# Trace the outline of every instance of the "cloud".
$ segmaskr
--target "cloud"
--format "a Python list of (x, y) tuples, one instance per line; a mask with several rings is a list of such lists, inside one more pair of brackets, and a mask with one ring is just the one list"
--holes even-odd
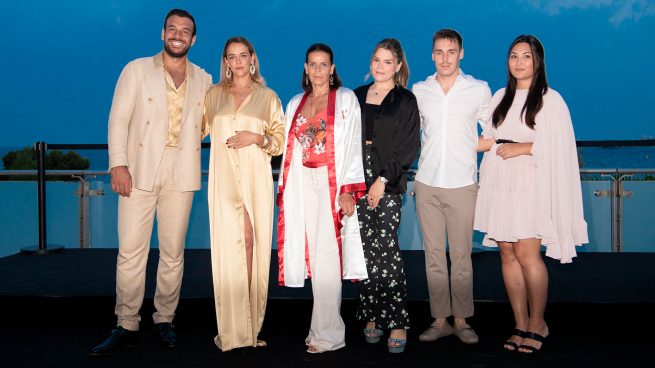
[(611, 23), (617, 26), (627, 20), (639, 21), (643, 17), (655, 15), (655, 3), (647, 0), (626, 0), (628, 1), (623, 1), (621, 6), (609, 19)]
[(566, 10), (574, 8), (587, 9), (592, 8), (597, 9), (601, 7), (611, 6), (618, 1), (612, 0), (521, 0), (518, 2), (526, 3), (536, 9), (550, 15), (555, 15), (559, 14), (561, 10)]
[(563, 11), (571, 9), (593, 9), (608, 8), (613, 12), (608, 21), (615, 26), (619, 26), (626, 21), (638, 21), (644, 17), (655, 15), (655, 2), (651, 0), (519, 0), (519, 3), (524, 3), (537, 10), (545, 13), (549, 15), (556, 15)]

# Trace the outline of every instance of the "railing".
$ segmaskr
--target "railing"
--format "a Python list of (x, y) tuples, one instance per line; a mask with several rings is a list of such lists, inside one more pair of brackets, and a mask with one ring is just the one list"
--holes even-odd
[(623, 189), (623, 184), (626, 179), (631, 179), (636, 175), (642, 174), (647, 175), (655, 174), (655, 169), (615, 169), (611, 170), (591, 169), (581, 169), (581, 175), (590, 174), (594, 174), (599, 175), (603, 178), (609, 178), (611, 181), (611, 188), (607, 190), (594, 190), (594, 196), (599, 197), (609, 197), (610, 201), (612, 252), (622, 252), (623, 215), (623, 198), (627, 198), (632, 197), (633, 191)]
[[(50, 149), (98, 150), (107, 149), (107, 145), (101, 144), (54, 144), (48, 145), (44, 142), (38, 142), (34, 145), (37, 152), (37, 170), (8, 170), (0, 171), (0, 176), (37, 176), (37, 195), (39, 247), (22, 248), (20, 253), (27, 254), (43, 254), (63, 248), (58, 246), (54, 247), (47, 243), (46, 222), (46, 177), (51, 175), (68, 176), (79, 181), (78, 189), (75, 193), (78, 197), (78, 239), (80, 248), (91, 248), (89, 217), (89, 201), (90, 197), (106, 195), (103, 189), (90, 189), (88, 178), (107, 176), (108, 171), (88, 170), (45, 170), (45, 152)], [(636, 175), (655, 175), (655, 169), (580, 169), (581, 176), (596, 176), (603, 180), (612, 182), (609, 189), (597, 189), (592, 192), (595, 197), (608, 197), (610, 201), (611, 251), (616, 252), (623, 252), (623, 199), (632, 196), (632, 191), (624, 189), (624, 182), (631, 179)], [(641, 140), (637, 141), (577, 141), (579, 147), (636, 146), (655, 146), (655, 140)], [(203, 142), (203, 148), (208, 148), (209, 144)], [(274, 170), (274, 177), (278, 174), (279, 170)], [(410, 178), (415, 174), (414, 170), (410, 174)], [(207, 175), (207, 171), (203, 171), (203, 175)]]

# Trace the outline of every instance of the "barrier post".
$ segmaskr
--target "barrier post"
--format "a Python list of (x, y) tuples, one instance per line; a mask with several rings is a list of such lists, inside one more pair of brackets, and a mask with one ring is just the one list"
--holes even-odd
[(53, 245), (49, 248), (47, 244), (46, 221), (46, 165), (45, 160), (47, 149), (47, 143), (40, 141), (35, 143), (35, 148), (37, 155), (37, 190), (38, 224), (38, 230), (39, 242), (37, 246), (26, 247), (21, 249), (20, 253), (23, 255), (44, 255), (63, 251), (64, 247)]

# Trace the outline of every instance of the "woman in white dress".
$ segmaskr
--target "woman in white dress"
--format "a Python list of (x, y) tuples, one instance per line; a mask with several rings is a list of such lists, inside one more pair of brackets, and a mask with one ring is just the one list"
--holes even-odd
[(581, 191), (576, 146), (570, 115), (566, 104), (560, 95), (547, 85), (543, 46), (535, 36), (522, 35), (513, 40), (508, 53), (508, 82), (506, 87), (495, 93), (492, 100), (492, 123), (488, 124), (479, 148), (485, 153), (480, 169), (480, 189), (477, 200), (474, 228), (486, 234), (483, 245), (500, 247), (503, 278), (515, 320), (515, 331), (504, 344), (504, 349), (526, 353), (538, 352), (549, 332), (544, 316), (547, 301), (548, 273), (541, 255), (541, 244), (547, 247), (546, 255), (568, 264), (576, 254), (575, 246), (588, 242), (586, 223), (583, 217)]

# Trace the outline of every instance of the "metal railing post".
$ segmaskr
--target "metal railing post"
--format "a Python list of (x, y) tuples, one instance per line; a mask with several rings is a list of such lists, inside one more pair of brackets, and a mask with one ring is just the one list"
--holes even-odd
[(612, 252), (621, 252), (621, 247), (620, 243), (621, 241), (621, 216), (619, 211), (620, 203), (620, 194), (619, 196), (620, 181), (613, 176), (612, 177), (611, 215), (612, 219), (611, 231), (612, 243)]
[(79, 181), (79, 189), (74, 193), (79, 197), (78, 204), (78, 215), (79, 237), (79, 248), (92, 248), (92, 237), (90, 221), (90, 197), (95, 196), (101, 196), (105, 194), (104, 189), (90, 190), (90, 185), (85, 176), (81, 175), (73, 175), (71, 176)]
[(38, 212), (38, 233), (39, 241), (38, 246), (27, 247), (21, 249), (21, 254), (28, 255), (44, 255), (53, 252), (59, 252), (63, 250), (63, 246), (52, 246), (49, 250), (47, 244), (46, 221), (46, 164), (45, 160), (47, 148), (46, 142), (39, 141), (35, 143), (35, 148), (37, 155), (37, 194), (38, 200), (37, 204)]
[(624, 179), (632, 177), (634, 175), (627, 173), (623, 174), (619, 173), (618, 178), (616, 181), (615, 193), (616, 207), (615, 205), (616, 214), (615, 212), (616, 235), (614, 251), (617, 252), (622, 252), (623, 248), (622, 238), (623, 230), (622, 232), (623, 216), (623, 197), (632, 197), (632, 191), (623, 191), (623, 185)]
[[(623, 208), (623, 197), (632, 197), (632, 191), (623, 191), (623, 182), (625, 178), (629, 178), (633, 176), (634, 172), (626, 172), (620, 169), (615, 169), (610, 173), (606, 174), (601, 172), (601, 177), (609, 177), (611, 180), (611, 190), (595, 190), (593, 194), (597, 197), (610, 197), (610, 218), (611, 222), (610, 226), (611, 236), (611, 252), (621, 253), (623, 249), (622, 237)], [(643, 170), (635, 170), (638, 172)]]
[(88, 220), (89, 206), (88, 194), (89, 190), (89, 184), (83, 176), (74, 175), (73, 178), (79, 179), (79, 189), (74, 193), (79, 196), (78, 205), (78, 226), (79, 248), (90, 248), (90, 228)]

